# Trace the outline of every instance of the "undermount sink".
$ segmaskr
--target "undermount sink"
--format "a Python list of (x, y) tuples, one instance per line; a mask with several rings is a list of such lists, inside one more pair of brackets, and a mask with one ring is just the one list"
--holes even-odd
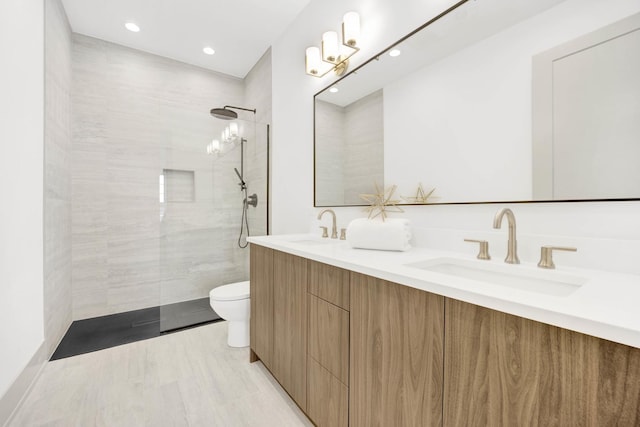
[(451, 258), (440, 258), (430, 260), (406, 264), (406, 266), (447, 275), (526, 291), (554, 296), (567, 296), (578, 290), (587, 280), (586, 278), (564, 274), (556, 271), (538, 271), (531, 268), (515, 265), (502, 265), (480, 261)]

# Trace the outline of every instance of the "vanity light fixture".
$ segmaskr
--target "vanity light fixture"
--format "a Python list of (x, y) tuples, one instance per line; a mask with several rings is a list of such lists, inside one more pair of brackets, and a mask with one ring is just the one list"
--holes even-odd
[(125, 24), (125, 28), (128, 30), (132, 32), (136, 32), (136, 33), (140, 31), (140, 27), (136, 24), (132, 22), (128, 22)]
[(322, 36), (322, 50), (314, 46), (307, 48), (305, 54), (305, 70), (308, 75), (317, 77), (321, 77), (333, 70), (337, 76), (343, 75), (348, 68), (349, 58), (359, 51), (358, 43), (360, 38), (360, 18), (358, 13), (353, 11), (345, 14), (343, 18), (342, 27), (342, 41), (340, 44), (338, 33), (334, 31), (327, 31)]
[(215, 54), (215, 50), (209, 46), (207, 46), (203, 48), (203, 52), (208, 55), (212, 55)]

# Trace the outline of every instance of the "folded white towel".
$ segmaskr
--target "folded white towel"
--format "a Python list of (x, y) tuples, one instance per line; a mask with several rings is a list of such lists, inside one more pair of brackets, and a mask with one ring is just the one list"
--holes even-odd
[(406, 251), (410, 249), (411, 230), (409, 220), (398, 218), (387, 218), (384, 222), (378, 219), (359, 218), (350, 222), (347, 229), (347, 241), (351, 247), (356, 248), (397, 251)]

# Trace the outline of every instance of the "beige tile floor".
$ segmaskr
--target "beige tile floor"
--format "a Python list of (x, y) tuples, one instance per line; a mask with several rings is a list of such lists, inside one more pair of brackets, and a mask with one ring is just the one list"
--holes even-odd
[(259, 361), (250, 365), (248, 348), (234, 349), (226, 345), (226, 322), (220, 322), (160, 337), (47, 363), (44, 370), (9, 426), (13, 427), (40, 426), (72, 427), (111, 426), (117, 427), (208, 426), (312, 426), (310, 422)]

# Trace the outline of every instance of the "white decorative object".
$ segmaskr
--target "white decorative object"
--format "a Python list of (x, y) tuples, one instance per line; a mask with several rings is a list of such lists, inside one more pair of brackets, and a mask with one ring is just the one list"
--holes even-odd
[(410, 223), (408, 219), (400, 218), (389, 218), (385, 221), (378, 219), (359, 218), (351, 221), (347, 229), (347, 242), (353, 248), (370, 249), (394, 251), (406, 251), (411, 249), (410, 240), (412, 236), (411, 231)]

